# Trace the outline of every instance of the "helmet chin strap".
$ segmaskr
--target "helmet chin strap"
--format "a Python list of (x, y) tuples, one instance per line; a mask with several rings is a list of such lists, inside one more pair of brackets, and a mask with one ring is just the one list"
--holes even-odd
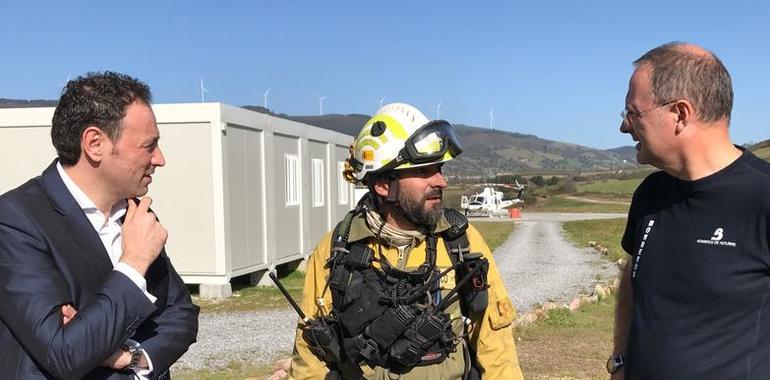
[(389, 183), (388, 188), (388, 192), (387, 196), (383, 198), (383, 203), (388, 205), (389, 212), (394, 214), (401, 218), (405, 219), (413, 224), (417, 225), (417, 223), (410, 218), (403, 210), (398, 203), (399, 191), (399, 176), (393, 172), (388, 179)]
[(397, 202), (399, 193), (399, 179), (397, 175), (392, 175), (389, 179), (388, 193), (385, 201), (390, 204), (394, 204)]

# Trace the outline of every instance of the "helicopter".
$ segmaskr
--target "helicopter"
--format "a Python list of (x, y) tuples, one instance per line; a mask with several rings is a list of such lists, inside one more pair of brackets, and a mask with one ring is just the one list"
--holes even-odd
[[(470, 196), (461, 196), (461, 207), (464, 211), (466, 216), (486, 216), (490, 217), (499, 216), (505, 216), (507, 213), (507, 208), (524, 202), (521, 198), (526, 186), (521, 184), (515, 180), (515, 185), (503, 184), (494, 184), (490, 183), (476, 185), (483, 188), (483, 190)], [(497, 191), (496, 187), (504, 187), (512, 189), (516, 192), (516, 197), (509, 199), (503, 199), (503, 191)]]

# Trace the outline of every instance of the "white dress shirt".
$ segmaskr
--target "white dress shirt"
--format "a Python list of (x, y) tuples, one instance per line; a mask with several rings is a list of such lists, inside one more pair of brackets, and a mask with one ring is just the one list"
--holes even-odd
[[(157, 298), (148, 292), (145, 278), (135, 269), (129, 265), (119, 261), (123, 250), (121, 237), (122, 233), (122, 223), (120, 219), (127, 213), (127, 200), (122, 200), (114, 205), (108, 217), (103, 214), (88, 197), (74, 182), (64, 170), (58, 161), (56, 165), (59, 174), (66, 187), (83, 211), (85, 215), (99, 236), (104, 247), (107, 252), (115, 270), (127, 276), (145, 295), (153, 304)], [(144, 352), (149, 368), (145, 370), (136, 371), (136, 377), (141, 380), (146, 380), (153, 369), (152, 363), (148, 354)]]

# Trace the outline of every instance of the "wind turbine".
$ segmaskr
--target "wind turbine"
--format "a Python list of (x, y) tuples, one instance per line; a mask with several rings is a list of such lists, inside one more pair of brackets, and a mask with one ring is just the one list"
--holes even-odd
[(440, 111), (442, 103), (440, 100), (437, 105), (436, 118), (437, 120), (440, 119)]
[(268, 108), (267, 97), (271, 89), (269, 87), (264, 93), (264, 107), (266, 111)]
[(317, 94), (317, 96), (319, 100), (319, 115), (323, 116), (323, 101), (329, 96), (318, 96)]
[(205, 102), (205, 98), (204, 94), (209, 91), (208, 89), (204, 87), (204, 84), (202, 76), (200, 79), (200, 89), (201, 99), (201, 103), (203, 103)]
[(491, 108), (490, 111), (490, 129), (495, 129), (493, 128), (494, 112), (494, 108)]

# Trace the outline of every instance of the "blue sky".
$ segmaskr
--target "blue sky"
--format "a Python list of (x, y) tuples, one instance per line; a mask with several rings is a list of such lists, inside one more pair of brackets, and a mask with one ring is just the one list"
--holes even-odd
[(236, 1), (32, 2), (8, 1), (0, 3), (0, 33), (3, 37), (0, 67), (0, 98), (55, 99), (67, 78), (98, 69), (126, 72), (149, 83), (157, 103), (200, 102), (199, 77), (205, 78), (206, 100), (238, 105), (263, 104), (263, 94), (269, 87), (268, 106), (275, 111), (295, 115), (318, 114), (318, 96), (325, 96), (324, 113), (374, 113), (380, 100), (412, 103), (433, 119), (441, 101), (441, 117), (452, 122), (489, 127), (491, 109), (495, 109), (493, 127), (598, 148), (632, 145), (630, 138), (617, 132), (632, 61), (654, 46), (673, 40), (696, 42), (718, 54), (732, 74), (735, 94), (731, 136), (738, 144), (770, 138), (770, 76), (764, 68), (770, 60), (770, 4), (760, 1), (528, 1), (355, 1)]

